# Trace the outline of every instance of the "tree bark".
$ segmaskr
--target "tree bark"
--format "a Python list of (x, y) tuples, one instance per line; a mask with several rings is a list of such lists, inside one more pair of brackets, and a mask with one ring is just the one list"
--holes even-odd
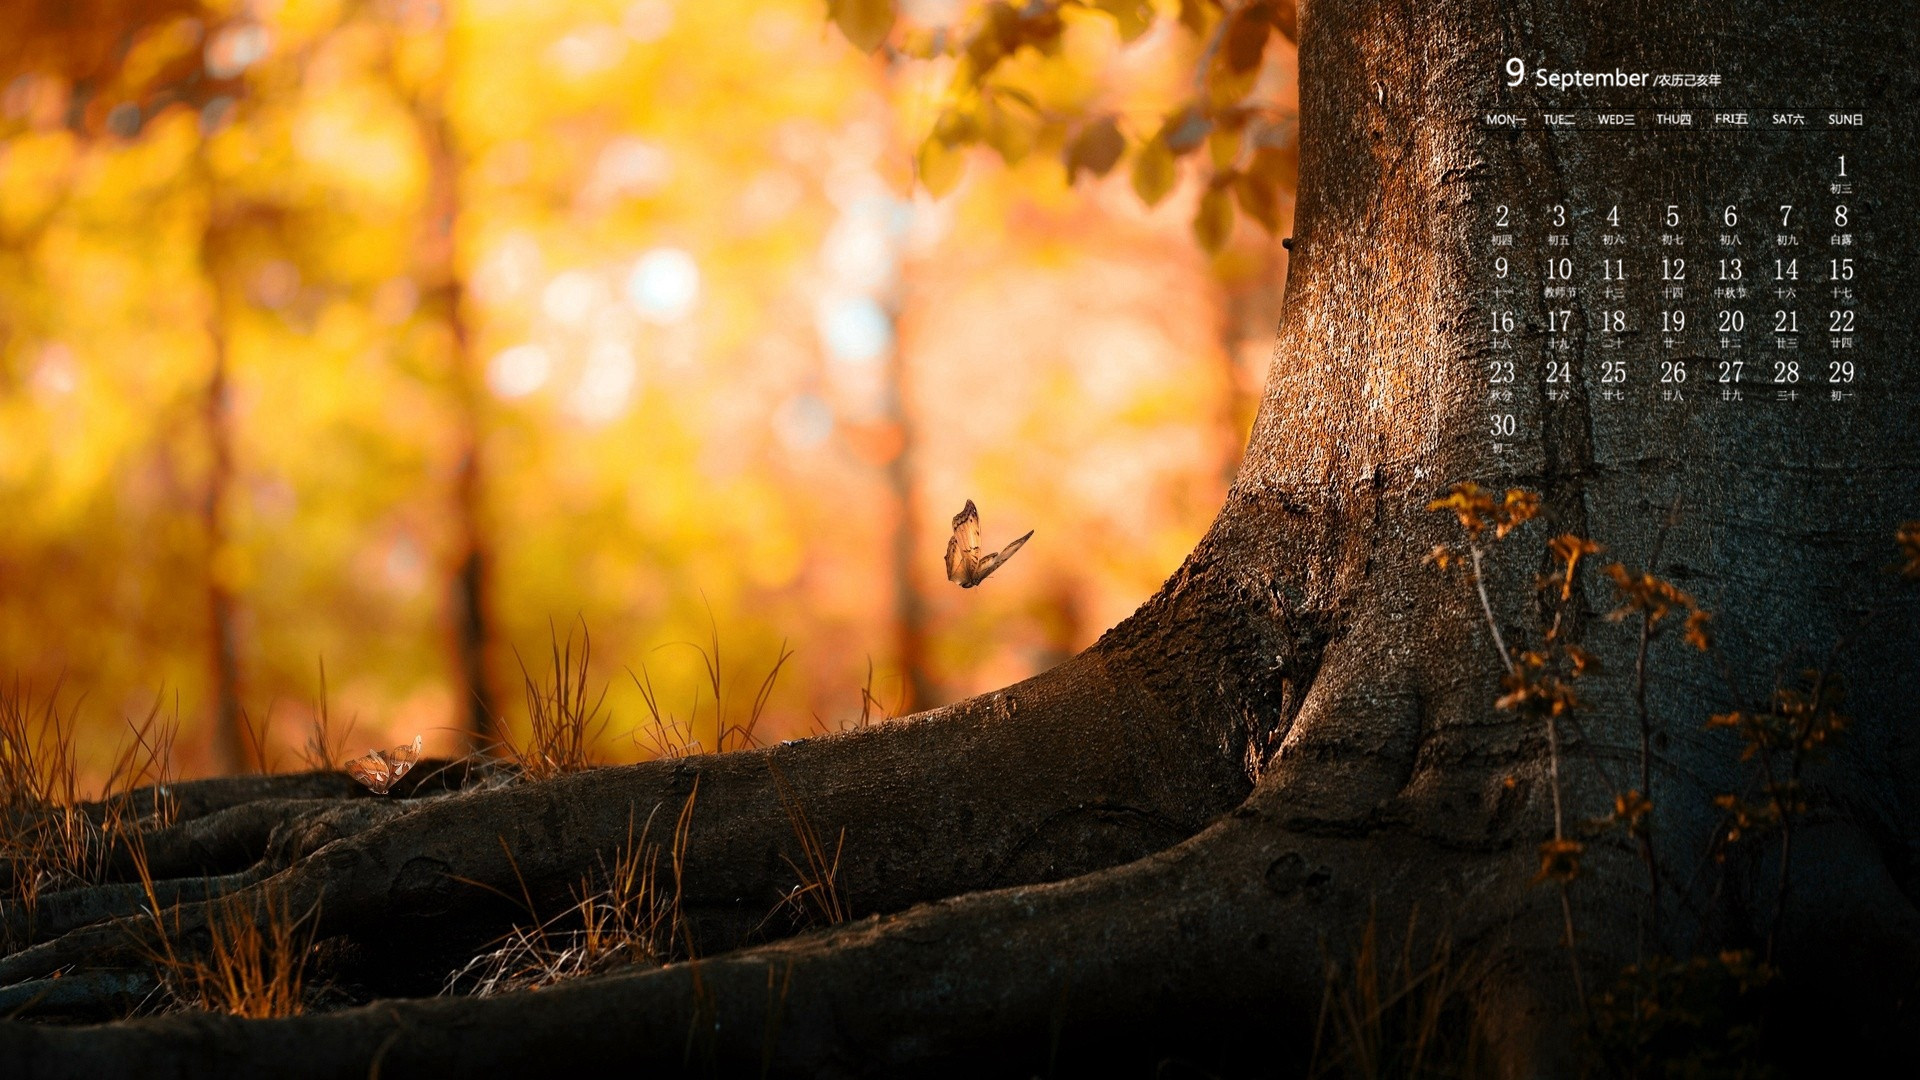
[[(1279, 349), (1243, 467), (1213, 528), (1159, 594), (1085, 653), (1026, 683), (869, 731), (433, 798), (320, 844), (270, 880), (301, 909), (318, 902), (322, 934), (380, 958), (353, 971), (375, 995), (420, 990), (515, 914), (478, 884), (547, 904), (642, 821), (694, 802), (682, 881), (695, 960), (497, 998), (396, 1001), (277, 1022), (180, 1015), (81, 1028), (0, 1024), (0, 1051), (25, 1076), (143, 1074), (458, 1075), (538, 1066), (795, 1075), (971, 1075), (1197, 1063), (1216, 1072), (1290, 1073), (1306, 1064), (1329, 991), (1327, 970), (1379, 927), (1426, 926), (1480, 961), (1457, 994), (1494, 1073), (1575, 1076), (1589, 1065), (1583, 1009), (1629, 962), (1773, 942), (1797, 1022), (1821, 1031), (1828, 1067), (1910, 1023), (1920, 957), (1916, 746), (1904, 729), (1920, 691), (1916, 594), (1889, 572), (1895, 526), (1915, 509), (1914, 391), (1892, 373), (1914, 346), (1915, 243), (1896, 215), (1915, 207), (1917, 77), (1893, 43), (1913, 44), (1914, 6), (1718, 3), (1629, 11), (1587, 0), (1539, 2), (1524, 16), (1484, 0), (1409, 5), (1325, 1), (1301, 18), (1301, 188)], [(1819, 176), (1815, 141), (1760, 154), (1732, 141), (1653, 145), (1511, 139), (1481, 126), (1484, 111), (1555, 104), (1499, 88), (1504, 58), (1561, 66), (1723, 72), (1743, 107), (1788, 90), (1869, 110), (1874, 123), (1853, 138), (1874, 185), (1859, 196), (1860, 311), (1876, 323), (1860, 400), (1832, 411), (1601, 397), (1595, 336), (1564, 401), (1529, 367), (1512, 406), (1531, 435), (1498, 452), (1487, 434), (1484, 238), (1492, 206), (1518, 191), (1534, 205), (1666, 202), (1676, 183), (1769, 197), (1782, 176)], [(1634, 677), (1638, 631), (1590, 581), (1575, 589), (1561, 634), (1604, 660), (1575, 718), (1554, 729), (1495, 706), (1505, 671), (1495, 641), (1538, 645), (1546, 620), (1533, 585), (1557, 530), (1593, 537), (1630, 567), (1650, 566), (1714, 609), (1720, 646), (1702, 654), (1668, 632), (1652, 640), (1644, 687)], [(1750, 785), (1737, 742), (1702, 726), (1815, 664), (1845, 681), (1850, 728), (1805, 781), (1818, 794), (1785, 845), (1727, 845), (1714, 796)], [(1591, 839), (1567, 887), (1534, 883), (1555, 822), (1605, 818), (1640, 750), (1641, 694), (1662, 738), (1649, 741), (1655, 859), (1678, 872), (1650, 932), (1647, 861), (1623, 833)], [(1486, 613), (1471, 583), (1427, 563), (1460, 529), (1427, 503), (1465, 480), (1541, 492), (1548, 517), (1488, 549)], [(796, 882), (784, 859), (800, 860), (775, 769), (823, 836), (846, 830), (841, 884), (858, 921), (804, 932), (764, 918)], [(124, 929), (94, 925), (0, 958), (0, 985), (133, 963)], [(207, 909), (184, 904), (184, 940), (195, 941)], [(1658, 322), (1650, 295), (1629, 303), (1635, 326)], [(1543, 287), (1538, 266), (1522, 266), (1520, 288)]]

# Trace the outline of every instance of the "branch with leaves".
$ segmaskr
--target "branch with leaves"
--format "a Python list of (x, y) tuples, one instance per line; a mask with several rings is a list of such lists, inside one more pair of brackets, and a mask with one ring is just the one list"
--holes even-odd
[(1141, 40), (1163, 17), (1148, 0), (1040, 0), (1020, 5), (994, 0), (955, 26), (923, 27), (902, 22), (893, 0), (828, 0), (828, 17), (858, 49), (922, 62), (946, 56), (958, 61), (933, 125), (916, 152), (916, 178), (935, 197), (951, 191), (964, 174), (968, 149), (985, 144), (1012, 166), (1045, 147), (1059, 154), (1070, 184), (1084, 174), (1103, 178), (1130, 157), (1132, 189), (1150, 207), (1162, 202), (1178, 184), (1180, 161), (1193, 157), (1204, 186), (1191, 228), (1208, 252), (1220, 251), (1232, 233), (1237, 210), (1272, 234), (1281, 227), (1280, 197), (1296, 185), (1297, 163), (1293, 117), (1261, 98), (1257, 87), (1271, 40), (1297, 40), (1297, 15), (1293, 0), (1181, 0), (1172, 25), (1202, 44), (1190, 100), (1145, 125), (1111, 110), (1061, 111), (1046, 107), (1008, 73), (1012, 61), (1028, 52), (1047, 62), (1062, 55), (1064, 38), (1080, 18), (1110, 18), (1124, 47)]

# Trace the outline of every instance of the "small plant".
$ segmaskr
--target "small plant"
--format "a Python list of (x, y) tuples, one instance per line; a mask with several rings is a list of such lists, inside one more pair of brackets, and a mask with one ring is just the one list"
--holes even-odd
[(521, 663), (529, 720), (529, 735), (524, 743), (509, 743), (509, 751), (527, 779), (538, 780), (588, 768), (595, 764), (594, 745), (609, 720), (601, 715), (606, 690), (590, 702), (587, 683), (592, 639), (583, 623), (577, 657), (571, 632), (564, 643), (550, 626), (550, 668), (546, 679), (537, 680)]
[(1794, 823), (1808, 813), (1815, 798), (1802, 779), (1808, 766), (1820, 759), (1848, 728), (1850, 720), (1838, 710), (1844, 693), (1839, 676), (1823, 669), (1804, 670), (1800, 685), (1777, 688), (1768, 708), (1757, 711), (1736, 710), (1711, 717), (1708, 727), (1734, 731), (1742, 745), (1741, 760), (1754, 764), (1758, 798), (1730, 792), (1715, 797), (1714, 804), (1724, 812), (1720, 840), (1728, 846), (1777, 829), (1779, 835), (1779, 869), (1767, 941), (1767, 959), (1771, 959), (1775, 934), (1788, 899)]
[(718, 628), (711, 623), (710, 639), (706, 647), (690, 642), (675, 643), (696, 649), (701, 658), (706, 678), (705, 689), (710, 698), (712, 743), (708, 744), (699, 737), (702, 691), (697, 685), (690, 707), (684, 719), (663, 706), (644, 663), (638, 674), (628, 669), (648, 711), (648, 720), (634, 733), (634, 741), (652, 758), (672, 759), (709, 752), (720, 753), (761, 745), (755, 734), (785, 663), (794, 655), (783, 640), (773, 663), (756, 690), (744, 720), (736, 718), (731, 711)]
[(573, 904), (550, 918), (540, 920), (523, 881), (521, 898), (505, 897), (523, 907), (534, 921), (518, 928), (449, 976), (441, 992), (485, 996), (510, 990), (537, 989), (571, 979), (635, 965), (661, 965), (691, 953), (691, 941), (682, 919), (680, 885), (684, 856), (698, 785), (696, 780), (674, 829), (669, 866), (675, 882), (670, 895), (659, 884), (661, 845), (648, 842), (653, 818), (649, 817), (635, 837), (631, 818), (626, 842), (610, 862), (604, 862), (572, 890)]
[(1702, 1076), (1765, 1077), (1773, 1072), (1761, 1062), (1760, 993), (1775, 977), (1775, 971), (1746, 951), (1726, 951), (1713, 956), (1697, 956), (1683, 960), (1660, 957), (1625, 968), (1613, 986), (1596, 997), (1594, 1031), (1598, 1051), (1616, 1075), (1689, 1077)]
[[(1608, 565), (1604, 572), (1613, 582), (1621, 604), (1606, 617), (1617, 622), (1638, 615), (1639, 629), (1634, 669), (1634, 698), (1639, 737), (1639, 785), (1615, 796), (1614, 822), (1623, 825), (1630, 837), (1637, 841), (1649, 878), (1648, 923), (1654, 942), (1660, 943), (1662, 873), (1653, 838), (1654, 748), (1656, 726), (1647, 701), (1648, 661), (1651, 644), (1673, 616), (1684, 614), (1681, 622), (1685, 642), (1704, 652), (1712, 646), (1708, 628), (1712, 615), (1700, 607), (1691, 595), (1649, 572), (1634, 573), (1618, 562)], [(1672, 513), (1658, 534), (1649, 562), (1658, 565)]]
[(1326, 959), (1326, 983), (1315, 1032), (1310, 1077), (1376, 1078), (1467, 1077), (1489, 1073), (1493, 1059), (1481, 1042), (1478, 1025), (1471, 1022), (1469, 998), (1482, 973), (1453, 954), (1450, 935), (1439, 932), (1423, 955), (1416, 955), (1417, 912), (1410, 916), (1398, 950), (1383, 947), (1372, 912), (1347, 963)]
[(819, 734), (829, 734), (835, 731), (863, 730), (876, 722), (875, 713), (879, 713), (879, 722), (895, 719), (895, 711), (885, 706), (874, 692), (874, 667), (870, 656), (867, 661), (865, 680), (861, 689), (860, 712), (856, 717), (839, 721), (836, 727), (831, 727), (816, 714), (813, 718), (813, 725)]
[[(1796, 683), (1776, 688), (1765, 705), (1713, 714), (1705, 726), (1733, 733), (1754, 773), (1745, 793), (1721, 793), (1712, 800), (1724, 815), (1707, 854), (1722, 864), (1733, 845), (1778, 832), (1778, 871), (1762, 959), (1740, 950), (1673, 960), (1660, 954), (1661, 865), (1652, 842), (1657, 725), (1646, 702), (1650, 644), (1668, 627), (1679, 626), (1684, 643), (1702, 652), (1712, 651), (1711, 614), (1685, 591), (1649, 572), (1614, 563), (1604, 568), (1620, 601), (1608, 620), (1639, 619), (1633, 690), (1639, 740), (1639, 784), (1631, 787), (1607, 777), (1604, 762), (1592, 761), (1613, 792), (1613, 814), (1587, 826), (1595, 833), (1618, 827), (1637, 843), (1648, 872), (1649, 925), (1654, 958), (1626, 969), (1614, 986), (1590, 1003), (1577, 958), (1573, 958), (1573, 979), (1600, 1055), (1617, 1074), (1643, 1075), (1657, 1063), (1671, 1075), (1676, 1061), (1685, 1075), (1701, 1075), (1731, 1063), (1743, 1075), (1763, 1075), (1751, 1068), (1759, 1034), (1750, 993), (1776, 976), (1769, 962), (1789, 895), (1794, 826), (1817, 801), (1804, 773), (1841, 739), (1851, 722), (1840, 710), (1844, 687), (1834, 668), (1847, 639), (1836, 640), (1823, 667), (1804, 670)], [(1538, 881), (1559, 883), (1570, 956), (1575, 934), (1567, 888), (1579, 874), (1583, 844), (1567, 835), (1561, 803), (1558, 722), (1579, 729), (1574, 679), (1598, 670), (1598, 662), (1560, 635), (1580, 563), (1603, 550), (1596, 542), (1568, 534), (1549, 542), (1556, 569), (1537, 584), (1553, 605), (1542, 648), (1510, 651), (1496, 622), (1481, 572), (1486, 534), (1498, 541), (1538, 512), (1538, 499), (1523, 491), (1509, 491), (1502, 500), (1468, 482), (1456, 486), (1429, 508), (1454, 513), (1467, 535), (1465, 546), (1438, 545), (1429, 558), (1443, 568), (1470, 561), (1475, 588), (1506, 672), (1497, 706), (1538, 716), (1547, 726), (1554, 836), (1542, 844)], [(1920, 582), (1920, 522), (1910, 522), (1896, 530), (1900, 575)], [(1671, 515), (1659, 533), (1650, 562), (1657, 565)], [(1681, 899), (1693, 903), (1692, 882), (1682, 882)], [(1742, 697), (1729, 678), (1729, 691), (1736, 702)]]
[(5, 865), (4, 896), (20, 904), (31, 922), (41, 897), (48, 892), (98, 883), (114, 846), (136, 838), (142, 828), (162, 827), (171, 822), (172, 804), (160, 794), (144, 812), (130, 796), (137, 787), (152, 784), (159, 793), (171, 775), (172, 748), (179, 724), (178, 715), (163, 716), (159, 697), (143, 721), (129, 722), (132, 738), (116, 756), (96, 808), (83, 807), (79, 791), (76, 735), (79, 701), (61, 711), (57, 687), (37, 709), (18, 684), (0, 695), (0, 865)]
[(1483, 542), (1489, 529), (1497, 542), (1538, 514), (1541, 504), (1537, 494), (1520, 489), (1511, 489), (1497, 502), (1492, 494), (1469, 481), (1453, 485), (1446, 496), (1429, 503), (1429, 510), (1453, 512), (1466, 534), (1464, 549), (1449, 545), (1437, 545), (1427, 558), (1444, 570), (1464, 559), (1471, 563), (1472, 579), (1502, 662), (1510, 672), (1514, 669), (1514, 663), (1494, 616), (1484, 580), (1482, 564), (1486, 550)]
[(308, 963), (313, 953), (318, 927), (318, 905), (296, 917), (286, 896), (270, 880), (262, 885), (257, 895), (233, 894), (210, 901), (205, 949), (188, 951), (175, 948), (181, 930), (177, 907), (164, 908), (158, 900), (144, 845), (136, 839), (128, 848), (132, 863), (147, 899), (146, 913), (151, 924), (144, 930), (134, 928), (169, 1000), (178, 1007), (207, 1010), (256, 1020), (300, 1015), (306, 1008)]
[(802, 853), (803, 865), (784, 855), (783, 859), (799, 880), (782, 898), (782, 906), (789, 909), (799, 921), (835, 925), (849, 920), (849, 909), (841, 894), (837, 876), (845, 838), (843, 827), (830, 854), (806, 814), (798, 798), (777, 768), (769, 761), (769, 768), (775, 787)]
[(1560, 726), (1581, 705), (1572, 681), (1598, 669), (1597, 659), (1562, 639), (1561, 628), (1565, 604), (1570, 600), (1579, 562), (1599, 547), (1572, 535), (1557, 538), (1550, 546), (1564, 567), (1539, 583), (1543, 592), (1559, 586), (1554, 616), (1539, 648), (1510, 649), (1501, 632), (1483, 576), (1486, 535), (1499, 542), (1539, 514), (1542, 505), (1537, 494), (1520, 489), (1508, 490), (1500, 500), (1471, 482), (1456, 484), (1445, 496), (1430, 503), (1429, 510), (1453, 513), (1466, 534), (1464, 548), (1440, 544), (1430, 553), (1429, 560), (1444, 569), (1463, 562), (1470, 564), (1472, 582), (1504, 670), (1496, 706), (1541, 721), (1547, 740), (1553, 835), (1539, 846), (1541, 864), (1534, 881), (1557, 885), (1572, 976), (1583, 1011), (1589, 1007), (1576, 948), (1577, 936), (1568, 887), (1579, 873), (1584, 844), (1568, 835), (1561, 781)]
[(307, 769), (315, 771), (332, 771), (345, 755), (345, 748), (355, 725), (351, 717), (343, 730), (335, 733), (330, 712), (325, 665), (323, 657), (319, 662), (319, 692), (314, 706), (312, 724), (301, 750), (301, 762)]

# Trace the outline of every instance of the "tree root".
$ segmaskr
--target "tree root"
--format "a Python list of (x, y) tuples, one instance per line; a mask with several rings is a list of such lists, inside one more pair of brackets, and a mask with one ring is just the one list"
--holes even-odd
[(265, 877), (335, 839), (357, 833), (421, 804), (414, 800), (355, 799), (350, 801), (275, 799), (223, 808), (146, 835), (118, 838), (100, 883), (41, 895), (30, 901), (0, 902), (0, 939), (18, 949), (89, 925), (134, 915), (149, 905), (145, 887), (138, 882), (142, 858), (161, 903), (169, 905), (212, 898)]
[(144, 972), (101, 971), (63, 978), (36, 980), (0, 989), (0, 1017), (10, 1017), (28, 1012), (91, 1016), (124, 1015), (157, 992), (160, 986), (152, 974)]
[(342, 771), (312, 771), (295, 773), (217, 777), (141, 787), (106, 800), (81, 804), (81, 811), (98, 825), (117, 814), (140, 820), (163, 818), (174, 825), (253, 802), (290, 799), (355, 799), (406, 798), (454, 791), (510, 770), (504, 763), (475, 758), (423, 760), (394, 786), (389, 796), (377, 796)]
[[(406, 800), (355, 799), (347, 802), (305, 799), (274, 799), (246, 803), (197, 817), (117, 845), (108, 866), (108, 881), (133, 881), (139, 876), (139, 860), (145, 858), (147, 873), (157, 879), (230, 872), (259, 864), (279, 839), (281, 865), (322, 845), (312, 840), (338, 838), (398, 815), (418, 803)], [(294, 841), (294, 832), (314, 837), (303, 845)]]
[[(396, 933), (416, 934), (455, 956), (527, 916), (502, 903), (502, 895), (558, 911), (585, 873), (612, 859), (658, 815), (671, 821), (700, 784), (679, 891), (691, 942), (700, 954), (723, 950), (782, 929), (766, 920), (795, 882), (787, 858), (800, 863), (789, 801), (825, 836), (845, 835), (844, 873), (835, 885), (855, 913), (884, 912), (993, 885), (1052, 880), (1126, 862), (1190, 835), (1243, 798), (1250, 784), (1225, 728), (1233, 714), (1155, 695), (1115, 673), (1098, 649), (1021, 685), (912, 719), (862, 731), (719, 756), (592, 770), (556, 779), (412, 802), (406, 812), (376, 811), (357, 823), (323, 813), (309, 836), (268, 809), (236, 809), (204, 820), (200, 831), (257, 840), (263, 828), (288, 839), (289, 868), (240, 891), (242, 901), (268, 886), (293, 912), (319, 910), (319, 935), (375, 942)], [(135, 967), (150, 944), (132, 938), (124, 925), (96, 922), (0, 959), (0, 985), (69, 969)], [(204, 902), (179, 907), (176, 949), (203, 941), (211, 910)], [(197, 862), (189, 828), (169, 840), (184, 866)], [(102, 900), (97, 911), (125, 907)]]
[(587, 1068), (817, 1076), (1022, 1071), (1182, 1056), (1218, 1063), (1220, 1056), (1304, 1061), (1324, 980), (1325, 948), (1346, 929), (1366, 923), (1374, 897), (1404, 893), (1385, 877), (1415, 874), (1431, 897), (1437, 854), (1419, 841), (1383, 834), (1352, 841), (1287, 835), (1250, 809), (1173, 848), (1127, 865), (1060, 882), (971, 894), (723, 956), (495, 998), (391, 1001), (334, 1014), (258, 1023), (204, 1015), (171, 1016), (82, 1030), (8, 1025), (0, 1028), (0, 1055), (21, 1063), (20, 1077), (109, 1076), (136, 1068), (149, 1076), (243, 1076), (266, 1070), (285, 1077), (471, 1075)]
[(144, 884), (129, 882), (66, 890), (40, 897), (30, 910), (23, 904), (9, 904), (4, 911), (6, 940), (22, 945), (48, 941), (77, 929), (131, 919), (148, 911), (156, 899), (162, 908), (217, 899), (257, 881), (261, 875), (257, 870), (245, 870), (216, 877), (182, 878), (154, 882), (151, 900)]

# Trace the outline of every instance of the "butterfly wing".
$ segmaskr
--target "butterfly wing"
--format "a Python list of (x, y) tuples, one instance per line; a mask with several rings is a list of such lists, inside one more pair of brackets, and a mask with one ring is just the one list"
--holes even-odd
[(376, 794), (386, 795), (395, 777), (392, 769), (380, 751), (370, 751), (367, 755), (347, 761), (344, 771)]
[(963, 552), (977, 556), (981, 545), (981, 532), (978, 512), (974, 503), (970, 498), (965, 504), (962, 511), (956, 515), (953, 522), (956, 538), (958, 538)]
[(998, 552), (990, 555), (981, 561), (973, 584), (977, 584), (1007, 562), (1034, 534), (1031, 529), (1029, 532), (1009, 544)]
[(389, 785), (398, 781), (417, 763), (422, 747), (422, 737), (417, 735), (411, 744), (397, 747), (385, 752), (383, 756), (388, 764), (391, 776)]
[(961, 512), (955, 515), (952, 521), (953, 533), (947, 546), (946, 563), (948, 579), (968, 588), (976, 582), (975, 571), (979, 556), (980, 534), (978, 514), (974, 503), (969, 498)]

